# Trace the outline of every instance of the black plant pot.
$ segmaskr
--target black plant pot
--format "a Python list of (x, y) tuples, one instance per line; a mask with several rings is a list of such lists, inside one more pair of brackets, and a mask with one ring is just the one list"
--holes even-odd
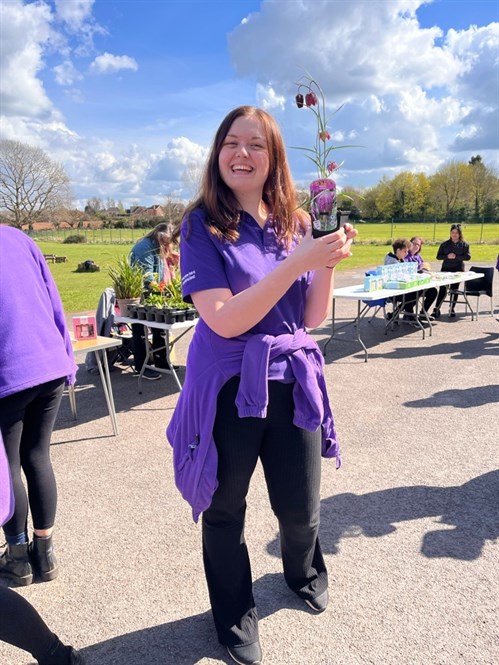
[(186, 318), (186, 314), (185, 309), (180, 309), (182, 310), (176, 310), (176, 321), (179, 322), (185, 322)]
[(162, 309), (157, 309), (155, 313), (155, 321), (160, 323), (164, 323), (165, 321), (165, 311)]
[(156, 313), (156, 309), (154, 308), (149, 308), (146, 312), (146, 320), (151, 322), (156, 320), (155, 317)]
[(139, 306), (137, 310), (137, 318), (140, 320), (146, 320), (146, 311), (144, 307), (143, 306)]
[(172, 324), (176, 322), (176, 311), (170, 308), (164, 309), (165, 313), (165, 322), (168, 324)]
[(129, 318), (136, 319), (138, 316), (138, 306), (136, 305), (128, 305), (127, 311), (127, 315)]

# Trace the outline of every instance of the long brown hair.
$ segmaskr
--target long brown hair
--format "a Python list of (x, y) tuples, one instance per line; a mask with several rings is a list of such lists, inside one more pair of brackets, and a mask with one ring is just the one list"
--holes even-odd
[(450, 231), (457, 230), (458, 232), (459, 238), (458, 243), (464, 242), (464, 238), (463, 236), (461, 224), (457, 224), (459, 223), (455, 224), (452, 224), (450, 228)]
[[(216, 133), (205, 168), (198, 197), (187, 207), (183, 222), (189, 224), (190, 215), (195, 208), (202, 208), (206, 213), (206, 222), (211, 232), (220, 238), (233, 242), (239, 237), (240, 207), (236, 197), (221, 177), (219, 167), (219, 155), (226, 137), (234, 121), (240, 117), (251, 118), (255, 117), (261, 123), (266, 140), (269, 160), (269, 173), (263, 188), (262, 198), (269, 210), (278, 237), (287, 247), (298, 229), (305, 230), (307, 214), (298, 206), (296, 192), (287, 159), (282, 135), (274, 118), (264, 110), (251, 106), (240, 106), (229, 112), (220, 125)], [(178, 227), (175, 236), (180, 232)]]
[(160, 256), (165, 257), (169, 253), (170, 247), (172, 243), (172, 238), (169, 232), (171, 227), (166, 223), (159, 223), (150, 231), (144, 237), (152, 239), (154, 243), (158, 246)]

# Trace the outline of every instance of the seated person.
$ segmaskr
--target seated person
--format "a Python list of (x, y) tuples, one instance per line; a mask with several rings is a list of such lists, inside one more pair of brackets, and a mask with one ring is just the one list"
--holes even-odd
[(392, 251), (385, 255), (384, 260), (384, 265), (387, 265), (399, 263), (403, 263), (409, 251), (411, 246), (411, 242), (406, 238), (402, 238), (394, 241), (392, 245)]
[[(411, 247), (411, 242), (405, 238), (395, 239), (392, 245), (392, 251), (387, 254), (384, 259), (384, 264), (387, 265), (399, 263), (404, 263)], [(393, 299), (396, 303), (404, 302), (403, 308), (404, 310), (404, 319), (413, 319), (414, 315), (413, 310), (419, 293), (411, 293), (406, 296), (398, 296)]]
[[(418, 273), (430, 272), (431, 265), (424, 261), (420, 253), (423, 245), (423, 238), (415, 236), (411, 238), (411, 246), (405, 258), (405, 262), (418, 262)], [(433, 287), (426, 290), (424, 297), (423, 306), (424, 311), (428, 313), (429, 309), (436, 299), (439, 291)], [(433, 321), (435, 317), (428, 317)], [(418, 291), (418, 298), (420, 294)]]

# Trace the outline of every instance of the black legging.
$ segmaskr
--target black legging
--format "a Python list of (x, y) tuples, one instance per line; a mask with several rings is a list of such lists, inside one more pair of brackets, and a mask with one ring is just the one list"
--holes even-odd
[(39, 665), (66, 665), (70, 663), (70, 648), (63, 645), (58, 638), (48, 627), (35, 609), (21, 596), (7, 587), (0, 586), (0, 640), (28, 652), (38, 661)]
[(293, 425), (293, 385), (269, 380), (267, 417), (263, 418), (249, 417), (239, 419), (235, 402), (239, 379), (235, 378), (228, 381), (219, 393), (216, 419), (213, 433), (218, 453), (217, 477), (219, 484), (209, 508), (204, 511), (202, 528), (204, 565), (215, 624), (220, 642), (229, 646), (252, 643), (258, 639), (257, 614), (253, 597), (250, 563), (244, 536), (246, 497), (251, 477), (259, 458), (262, 463), (272, 508), (279, 522), (282, 558), (285, 579), (289, 587), (303, 599), (311, 599), (321, 594), (328, 586), (327, 573), (318, 538), (320, 515), (321, 431), (309, 432)]
[(0, 426), (11, 473), (15, 502), (14, 516), (3, 526), (6, 536), (17, 536), (27, 529), (28, 501), (20, 470), (24, 472), (28, 489), (29, 503), (34, 528), (38, 530), (50, 529), (54, 525), (57, 503), (57, 488), (50, 457), (50, 440), (62, 397), (65, 378), (61, 378), (21, 391), (0, 399)]

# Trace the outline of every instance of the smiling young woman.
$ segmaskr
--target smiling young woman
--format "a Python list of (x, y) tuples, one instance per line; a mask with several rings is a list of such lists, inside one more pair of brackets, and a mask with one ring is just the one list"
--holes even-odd
[(349, 226), (317, 240), (312, 239), (308, 214), (299, 209), (281, 135), (273, 117), (261, 109), (245, 106), (230, 111), (219, 127), (206, 166), (200, 197), (189, 207), (180, 228), (180, 258), (184, 300), (193, 302), (201, 315), (189, 348), (185, 383), (166, 434), (174, 450), (175, 482), (191, 505), (195, 521), (203, 512), (203, 560), (218, 639), (235, 662), (245, 665), (261, 664), (257, 613), (253, 597), (249, 557), (244, 538), (246, 495), (258, 458), (263, 464), (272, 508), (279, 522), (285, 582), (315, 613), (327, 609), (327, 572), (318, 541), (321, 456), (339, 458), (339, 450), (324, 379), (322, 353), (305, 328), (318, 326), (327, 315), (332, 299), (334, 267), (350, 254), (351, 243), (357, 232)]
[(255, 117), (247, 117), (241, 116), (234, 121), (220, 151), (219, 158), (220, 177), (236, 196), (243, 209), (252, 209), (256, 214), (256, 220), (262, 227), (266, 220), (265, 208), (261, 211), (262, 192), (269, 173), (269, 157), (267, 142), (261, 122)]

